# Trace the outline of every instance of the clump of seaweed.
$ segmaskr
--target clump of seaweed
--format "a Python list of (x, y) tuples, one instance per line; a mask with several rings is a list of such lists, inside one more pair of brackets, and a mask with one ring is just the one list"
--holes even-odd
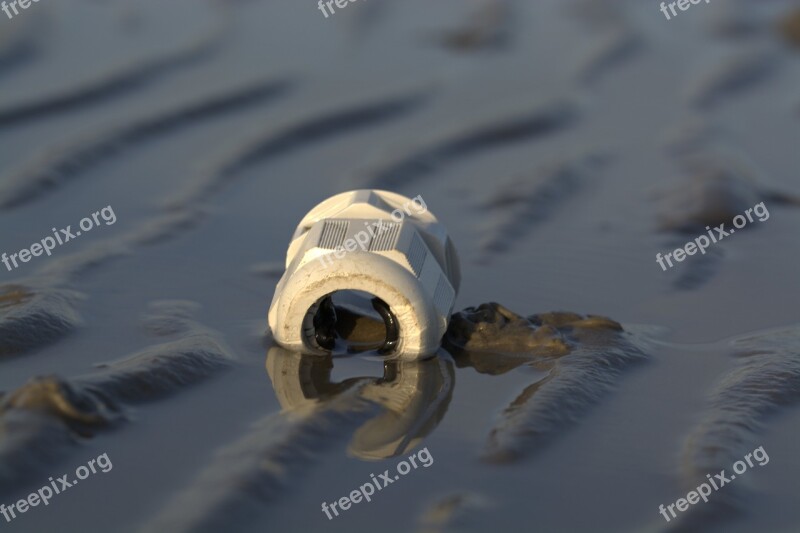
[(496, 303), (489, 303), (454, 314), (445, 339), (445, 347), (452, 353), (459, 367), (471, 366), (479, 372), (496, 375), (505, 373), (525, 364), (548, 372), (547, 376), (526, 387), (502, 413), (490, 433), (483, 455), (485, 461), (497, 463), (513, 462), (540, 449), (564, 430), (574, 424), (588, 411), (612, 391), (625, 369), (647, 359), (639, 341), (618, 323), (605, 317), (562, 312), (547, 313), (523, 317)]

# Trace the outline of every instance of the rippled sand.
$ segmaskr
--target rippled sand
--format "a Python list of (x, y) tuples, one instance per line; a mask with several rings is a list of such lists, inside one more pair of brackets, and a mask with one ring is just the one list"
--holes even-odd
[[(618, 0), (359, 1), (326, 20), (311, 1), (41, 1), (12, 20), (0, 19), (0, 252), (12, 253), (111, 204), (118, 219), (9, 272), (0, 264), (0, 503), (9, 504), (105, 452), (115, 467), (2, 526), (6, 531), (423, 531), (793, 531), (799, 521), (796, 445), (800, 418), (800, 347), (797, 276), (800, 191), (797, 150), (800, 128), (798, 3), (786, 0), (703, 3), (667, 22), (655, 4)], [(418, 363), (382, 362), (376, 355), (301, 356), (274, 346), (265, 331), (266, 313), (294, 224), (317, 202), (337, 192), (363, 186), (419, 195), (448, 228), (460, 252), (463, 280), (451, 328), (437, 357)], [(771, 459), (667, 525), (657, 511), (760, 445)], [(424, 446), (436, 461), (329, 522), (320, 503), (332, 502)], [(771, 216), (663, 273), (654, 259), (763, 200)], [(346, 330), (353, 340), (366, 343), (382, 332), (374, 319), (351, 315)]]

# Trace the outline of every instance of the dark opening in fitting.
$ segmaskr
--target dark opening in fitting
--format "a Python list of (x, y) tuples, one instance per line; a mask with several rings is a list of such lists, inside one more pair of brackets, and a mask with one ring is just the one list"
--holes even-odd
[[(332, 299), (332, 293), (321, 299), (318, 304), (308, 311), (313, 317), (313, 331), (309, 332), (313, 334), (313, 339), (316, 345), (324, 350), (330, 351), (334, 350), (337, 338), (347, 339), (348, 334), (354, 329), (353, 312), (341, 308), (339, 313)], [(371, 297), (370, 302), (372, 307), (382, 318), (384, 326), (384, 338), (376, 344), (365, 344), (357, 347), (353, 346), (348, 346), (348, 353), (355, 353), (373, 349), (382, 355), (389, 355), (397, 350), (400, 335), (398, 321), (388, 304), (379, 297)]]

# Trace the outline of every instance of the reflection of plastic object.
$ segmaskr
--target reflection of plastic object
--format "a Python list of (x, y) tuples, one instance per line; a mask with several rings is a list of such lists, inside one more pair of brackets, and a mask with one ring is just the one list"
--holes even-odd
[(355, 431), (348, 449), (351, 454), (364, 460), (379, 460), (406, 453), (413, 448), (436, 427), (448, 408), (454, 388), (454, 370), (452, 361), (444, 356), (421, 361), (390, 360), (384, 363), (384, 377), (354, 377), (335, 384), (331, 380), (334, 358), (302, 355), (273, 345), (268, 352), (266, 367), (276, 395), (283, 409), (302, 416), (313, 411), (334, 397), (354, 388), (360, 398), (385, 408)]
[(295, 232), (287, 253), (286, 270), (276, 288), (269, 312), (269, 324), (276, 342), (289, 349), (308, 354), (325, 354), (333, 348), (335, 313), (330, 297), (337, 291), (361, 291), (374, 296), (373, 305), (385, 321), (387, 332), (383, 350), (409, 360), (435, 353), (447, 328), (460, 281), (458, 258), (444, 226), (430, 213), (421, 197), (410, 199), (398, 194), (384, 191), (359, 190), (336, 195), (319, 204), (304, 217)]

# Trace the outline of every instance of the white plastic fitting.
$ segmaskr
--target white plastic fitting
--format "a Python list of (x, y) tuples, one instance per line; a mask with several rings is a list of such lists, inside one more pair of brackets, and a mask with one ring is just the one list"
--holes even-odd
[(268, 315), (268, 322), (276, 342), (287, 349), (309, 354), (326, 354), (332, 347), (332, 337), (325, 321), (336, 320), (329, 296), (338, 291), (362, 291), (375, 297), (373, 304), (386, 323), (387, 335), (383, 350), (405, 359), (416, 359), (436, 353), (447, 327), (460, 283), (459, 259), (445, 228), (428, 209), (421, 195), (411, 199), (395, 193), (377, 190), (357, 190), (336, 195), (320, 203), (303, 218), (293, 236), (286, 256), (286, 270), (277, 285)]

